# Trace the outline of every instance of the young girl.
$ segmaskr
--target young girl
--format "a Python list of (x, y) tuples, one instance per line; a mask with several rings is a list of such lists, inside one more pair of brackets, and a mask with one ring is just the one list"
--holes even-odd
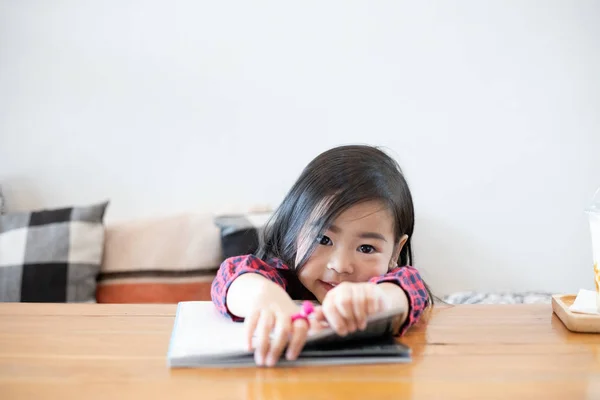
[[(402, 307), (406, 312), (397, 319), (397, 334), (401, 335), (418, 320), (426, 307), (433, 303), (431, 294), (416, 269), (409, 265), (412, 259), (411, 241), (414, 225), (414, 208), (409, 188), (397, 163), (382, 151), (374, 147), (354, 145), (334, 148), (321, 154), (308, 164), (266, 226), (261, 247), (256, 254), (229, 258), (222, 263), (211, 289), (212, 300), (219, 311), (237, 321), (245, 321), (249, 350), (254, 335), (258, 341), (254, 353), (257, 365), (274, 366), (287, 346), (285, 357), (290, 360), (296, 359), (303, 347), (309, 331), (325, 321), (341, 336), (365, 328), (367, 316), (392, 307)], [(322, 305), (315, 310), (315, 318), (298, 318), (299, 307), (294, 300), (316, 300)]]

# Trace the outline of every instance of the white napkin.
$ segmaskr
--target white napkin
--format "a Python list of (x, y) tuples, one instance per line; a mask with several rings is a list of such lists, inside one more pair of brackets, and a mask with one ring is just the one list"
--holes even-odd
[(580, 289), (578, 294), (574, 302), (570, 307), (570, 311), (577, 313), (589, 314), (593, 314), (600, 315), (600, 312), (598, 312), (596, 298), (597, 295), (595, 291)]

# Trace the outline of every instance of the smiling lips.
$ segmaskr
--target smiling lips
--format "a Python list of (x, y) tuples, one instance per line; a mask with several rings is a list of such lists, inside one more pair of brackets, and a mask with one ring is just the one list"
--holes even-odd
[(328, 282), (320, 280), (319, 279), (319, 283), (324, 287), (326, 291), (328, 291), (332, 289), (340, 283), (334, 282)]

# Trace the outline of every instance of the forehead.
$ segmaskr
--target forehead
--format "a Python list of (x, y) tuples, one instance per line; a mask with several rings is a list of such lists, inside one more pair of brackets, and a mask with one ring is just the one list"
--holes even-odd
[(332, 223), (342, 231), (347, 230), (355, 231), (356, 230), (366, 230), (375, 231), (392, 236), (394, 228), (393, 217), (392, 213), (384, 203), (377, 201), (369, 201), (354, 205), (340, 214)]

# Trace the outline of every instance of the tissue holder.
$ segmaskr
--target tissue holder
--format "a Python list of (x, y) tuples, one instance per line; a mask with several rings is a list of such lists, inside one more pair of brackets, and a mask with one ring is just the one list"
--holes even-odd
[(569, 309), (576, 299), (577, 295), (569, 294), (558, 294), (552, 296), (552, 309), (568, 330), (575, 332), (590, 333), (600, 333), (600, 315), (574, 313)]

